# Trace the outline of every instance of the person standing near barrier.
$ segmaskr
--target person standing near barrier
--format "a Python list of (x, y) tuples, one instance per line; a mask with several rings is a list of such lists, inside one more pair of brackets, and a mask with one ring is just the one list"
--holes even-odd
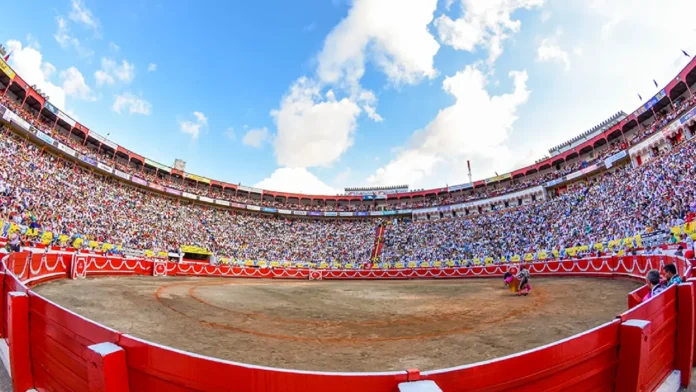
[(525, 265), (522, 265), (517, 277), (520, 281), (519, 286), (518, 296), (524, 295), (526, 296), (529, 292), (531, 288), (529, 282), (530, 274)]
[(663, 272), (667, 280), (666, 286), (668, 287), (674, 284), (678, 284), (677, 285), (682, 283), (682, 281), (681, 277), (677, 274), (677, 270), (675, 265), (671, 263), (666, 265), (663, 268)]
[(666, 286), (662, 285), (660, 279), (660, 273), (656, 270), (650, 270), (646, 276), (646, 284), (650, 290), (642, 300), (644, 302), (660, 293), (666, 289)]

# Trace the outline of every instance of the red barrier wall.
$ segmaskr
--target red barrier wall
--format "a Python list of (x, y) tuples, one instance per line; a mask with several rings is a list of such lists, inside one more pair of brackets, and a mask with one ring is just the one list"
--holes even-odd
[[(53, 279), (106, 275), (200, 276), (295, 279), (439, 279), (493, 277), (502, 275), (509, 267), (502, 264), (470, 268), (361, 270), (267, 269), (129, 260), (92, 255), (38, 254), (19, 253), (8, 256), (2, 265), (2, 303), (6, 302), (10, 291), (28, 292), (28, 309), (25, 315), (12, 313), (13, 320), (27, 319), (32, 369), (27, 376), (36, 389), (55, 391), (78, 391), (99, 390), (92, 384), (95, 369), (119, 368), (118, 364), (109, 366), (92, 362), (100, 356), (90, 348), (99, 343), (113, 343), (125, 353), (111, 358), (123, 358), (131, 390), (184, 391), (238, 390), (243, 391), (397, 391), (399, 383), (421, 379), (432, 380), (444, 391), (507, 390), (537, 391), (544, 390), (617, 390), (617, 374), (635, 378), (636, 385), (642, 385), (651, 391), (671, 371), (693, 361), (695, 329), (693, 309), (695, 293), (690, 283), (680, 294), (675, 286), (642, 305), (636, 298), (644, 288), (628, 295), (629, 309), (614, 320), (592, 330), (546, 346), (500, 359), (454, 368), (421, 373), (416, 370), (382, 373), (328, 373), (275, 369), (224, 361), (184, 352), (131, 337), (84, 318), (32, 292), (26, 287)], [(582, 276), (641, 280), (650, 269), (660, 269), (664, 264), (674, 262), (683, 276), (691, 277), (690, 264), (687, 260), (670, 256), (627, 256), (528, 264), (532, 276)], [(640, 345), (640, 334), (646, 335), (646, 356), (635, 362), (635, 353), (623, 355), (632, 359), (621, 362), (622, 346)], [(8, 306), (1, 306), (2, 336), (8, 337)], [(632, 325), (622, 337), (623, 323), (631, 319), (649, 322), (640, 329)], [(689, 336), (686, 350), (676, 345)]]

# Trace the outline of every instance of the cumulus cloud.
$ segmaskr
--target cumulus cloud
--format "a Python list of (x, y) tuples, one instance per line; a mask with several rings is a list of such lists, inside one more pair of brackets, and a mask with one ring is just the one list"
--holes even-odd
[(81, 0), (71, 0), (71, 10), (69, 14), (69, 19), (77, 23), (81, 24), (93, 30), (97, 35), (100, 32), (101, 26), (99, 19), (95, 17), (91, 11), (85, 6)]
[(94, 75), (98, 86), (99, 85), (111, 85), (115, 84), (117, 80), (124, 83), (131, 83), (135, 77), (135, 66), (124, 59), (122, 60), (120, 64), (113, 60), (108, 58), (101, 58), (101, 67)]
[(35, 85), (45, 93), (50, 99), (51, 103), (61, 108), (66, 108), (66, 93), (62, 86), (50, 80), (56, 71), (56, 67), (50, 63), (43, 61), (42, 53), (38, 50), (32, 47), (23, 46), (21, 42), (14, 40), (9, 40), (6, 45), (8, 50), (12, 52), (9, 62), (13, 69), (26, 81), (31, 85)]
[(521, 27), (521, 21), (513, 19), (512, 14), (519, 9), (529, 9), (539, 7), (544, 4), (544, 0), (460, 0), (462, 8), (462, 13), (459, 18), (453, 19), (447, 15), (442, 15), (435, 20), (435, 25), (441, 42), (458, 50), (472, 52), (479, 47), (487, 48), (489, 53), (488, 59), (492, 64), (503, 52), (503, 42), (513, 33), (519, 32)]
[(571, 66), (570, 54), (561, 48), (558, 42), (558, 37), (551, 37), (549, 38), (544, 38), (540, 43), (537, 49), (537, 53), (536, 60), (539, 62), (554, 62), (563, 64), (565, 71), (569, 71)]
[(428, 29), (437, 6), (437, 0), (356, 0), (352, 4), (348, 14), (327, 36), (317, 58), (316, 76), (302, 77), (295, 81), (281, 101), (280, 107), (272, 112), (277, 128), (274, 146), (278, 164), (294, 168), (320, 166), (327, 166), (334, 162), (352, 145), (358, 117), (363, 113), (374, 122), (384, 121), (377, 109), (378, 99), (373, 92), (362, 87), (360, 83), (368, 61), (374, 63), (393, 85), (412, 84), (437, 75), (433, 60), (440, 47)]
[(357, 84), (364, 74), (366, 58), (370, 56), (394, 84), (412, 84), (424, 78), (432, 78), (438, 75), (433, 63), (433, 59), (440, 46), (428, 30), (437, 4), (437, 0), (355, 0), (347, 17), (340, 22), (326, 38), (323, 48), (318, 57), (318, 74), (322, 82), (335, 84), (340, 83)]
[(153, 63), (149, 63), (147, 71), (150, 72), (155, 72), (157, 69), (157, 64)]
[(63, 84), (63, 88), (66, 94), (70, 96), (74, 96), (80, 99), (88, 101), (97, 101), (90, 87), (86, 84), (83, 74), (75, 67), (72, 67), (60, 72), (60, 78)]
[(111, 109), (120, 114), (125, 111), (131, 114), (151, 115), (152, 106), (151, 103), (131, 93), (127, 92), (126, 93), (114, 96), (114, 102)]
[(199, 137), (200, 132), (203, 127), (207, 126), (208, 119), (203, 113), (198, 111), (194, 111), (193, 114), (196, 119), (195, 121), (181, 121), (179, 122), (181, 132), (191, 135), (192, 139), (195, 140)]
[(289, 168), (285, 167), (276, 170), (268, 177), (254, 185), (254, 187), (270, 190), (296, 193), (326, 195), (334, 195), (339, 193), (338, 191), (320, 180), (313, 174), (306, 169), (302, 168)]
[(73, 35), (69, 27), (69, 23), (64, 17), (60, 15), (56, 17), (57, 29), (56, 33), (53, 36), (54, 38), (62, 48), (73, 48), (81, 57), (88, 57), (94, 55), (93, 51), (83, 45), (79, 39)]
[(362, 111), (355, 102), (347, 98), (337, 100), (332, 91), (322, 94), (318, 84), (306, 78), (301, 78), (292, 86), (290, 91), (283, 99), (279, 109), (272, 112), (278, 131), (274, 144), (277, 161), (279, 165), (295, 168), (302, 167), (327, 166), (340, 157), (352, 144), (357, 118)]
[(267, 127), (257, 128), (248, 130), (244, 136), (242, 140), (243, 144), (255, 148), (259, 148), (265, 143), (269, 140), (269, 133)]
[(512, 93), (491, 96), (486, 88), (487, 80), (486, 76), (476, 65), (469, 65), (463, 70), (445, 79), (442, 86), (443, 90), (455, 99), (455, 104), (441, 110), (437, 115), (424, 129), (414, 132), (405, 146), (397, 152), (395, 158), (375, 172), (367, 181), (373, 185), (391, 185), (399, 183), (407, 183), (413, 186), (441, 186), (447, 179), (460, 182), (466, 182), (466, 160), (475, 161), (480, 171), (488, 172), (509, 166), (510, 155), (505, 143), (517, 118), (517, 109), (527, 101), (530, 93), (527, 87), (527, 72), (514, 71), (509, 74), (514, 86)]

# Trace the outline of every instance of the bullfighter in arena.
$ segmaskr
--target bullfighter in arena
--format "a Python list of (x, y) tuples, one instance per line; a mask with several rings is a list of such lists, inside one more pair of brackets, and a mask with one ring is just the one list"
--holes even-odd
[(530, 274), (526, 266), (523, 265), (517, 275), (518, 280), (520, 281), (519, 285), (518, 296), (524, 295), (526, 296), (530, 292), (531, 288), (530, 283), (529, 285)]

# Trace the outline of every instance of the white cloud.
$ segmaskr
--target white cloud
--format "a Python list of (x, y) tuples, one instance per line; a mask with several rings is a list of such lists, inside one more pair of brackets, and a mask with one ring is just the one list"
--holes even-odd
[(440, 40), (443, 44), (451, 46), (455, 49), (472, 52), (478, 47), (488, 48), (489, 53), (488, 57), (489, 63), (493, 63), (503, 52), (502, 42), (513, 33), (520, 32), (521, 22), (512, 18), (512, 14), (519, 9), (529, 9), (542, 6), (545, 0), (460, 0), (463, 9), (462, 14), (458, 19), (453, 19), (446, 15), (442, 15), (435, 20), (435, 24)]
[(152, 106), (151, 103), (128, 92), (122, 94), (114, 96), (114, 102), (112, 108), (114, 111), (120, 114), (125, 110), (130, 114), (151, 115)]
[(274, 144), (278, 164), (282, 166), (297, 167), (328, 166), (336, 160), (352, 145), (358, 117), (363, 112), (373, 121), (379, 122), (384, 120), (377, 111), (377, 98), (373, 92), (359, 85), (368, 61), (372, 61), (394, 85), (413, 84), (427, 78), (434, 78), (437, 74), (433, 61), (440, 46), (428, 30), (437, 6), (437, 0), (354, 0), (347, 16), (327, 35), (317, 59), (316, 78), (301, 77), (295, 82), (281, 102), (280, 108), (272, 111), (277, 127), (277, 134)]
[(404, 183), (417, 187), (426, 186), (441, 186), (449, 181), (466, 182), (466, 159), (475, 162), (479, 170), (492, 174), (493, 170), (501, 170), (511, 164), (511, 155), (505, 143), (517, 118), (518, 107), (527, 101), (530, 93), (526, 86), (527, 78), (526, 72), (510, 72), (514, 85), (514, 90), (506, 94), (491, 96), (486, 88), (487, 80), (485, 74), (476, 66), (470, 65), (443, 81), (443, 90), (455, 98), (455, 104), (441, 110), (433, 120), (423, 129), (413, 133), (407, 145), (396, 153), (396, 157), (368, 178), (368, 183), (376, 185), (389, 185)]
[(541, 22), (544, 23), (548, 21), (552, 16), (552, 12), (549, 10), (543, 10), (541, 14)]
[(157, 70), (157, 64), (153, 63), (149, 63), (147, 71), (149, 72), (153, 72)]
[(394, 84), (415, 83), (424, 78), (434, 78), (437, 74), (432, 60), (439, 49), (439, 45), (426, 27), (431, 23), (438, 0), (355, 0), (347, 17), (340, 22), (327, 37), (322, 50), (318, 57), (318, 74), (322, 82), (333, 84), (346, 83), (350, 86), (355, 86), (364, 74), (366, 57), (370, 56)]
[(81, 0), (71, 0), (71, 10), (69, 14), (69, 19), (79, 24), (82, 24), (91, 29), (98, 35), (101, 27), (99, 19), (95, 17), (89, 9), (85, 6)]
[(56, 72), (56, 68), (52, 64), (43, 61), (42, 53), (32, 47), (24, 47), (21, 42), (14, 40), (9, 40), (6, 45), (12, 55), (9, 61), (13, 69), (26, 81), (31, 85), (35, 85), (50, 97), (50, 102), (60, 108), (65, 108), (66, 102), (66, 94), (63, 88), (51, 81), (51, 76)]
[(255, 148), (259, 148), (265, 143), (269, 140), (269, 133), (267, 127), (252, 129), (247, 131), (242, 140), (243, 144)]
[(124, 83), (131, 83), (135, 77), (135, 66), (124, 59), (120, 64), (113, 60), (108, 58), (102, 58), (101, 63), (101, 70), (96, 71), (94, 75), (98, 85), (113, 85), (118, 80)]
[(544, 38), (538, 46), (536, 60), (540, 62), (557, 62), (563, 64), (565, 71), (570, 71), (571, 63), (569, 54), (561, 48), (558, 42), (558, 37), (551, 37), (549, 38)]
[(63, 84), (63, 88), (68, 96), (74, 96), (80, 99), (88, 101), (97, 101), (90, 87), (86, 83), (82, 74), (76, 67), (72, 67), (60, 72), (60, 78)]
[(339, 193), (338, 191), (320, 180), (314, 174), (303, 168), (289, 168), (286, 167), (277, 169), (267, 178), (255, 184), (254, 187), (268, 190), (297, 193), (324, 195), (334, 195)]
[(114, 52), (119, 52), (121, 48), (119, 48), (121, 47), (113, 42), (109, 42), (109, 49)]
[(57, 16), (56, 19), (57, 25), (58, 27), (56, 32), (53, 36), (62, 48), (74, 48), (79, 55), (83, 57), (91, 57), (94, 53), (93, 51), (83, 46), (80, 40), (72, 35), (68, 25), (68, 21), (62, 16)]
[(208, 119), (203, 113), (198, 111), (194, 111), (194, 117), (196, 117), (198, 123), (202, 124), (203, 125), (207, 125)]
[(202, 128), (207, 126), (208, 119), (203, 113), (198, 111), (194, 111), (193, 114), (197, 121), (180, 121), (180, 130), (184, 133), (191, 135), (192, 139), (196, 140), (198, 137)]
[(277, 127), (277, 134), (274, 144), (276, 157), (279, 165), (293, 167), (327, 166), (341, 156), (352, 144), (357, 118), (361, 111), (356, 103), (347, 98), (337, 100), (332, 91), (323, 96), (317, 84), (305, 78), (300, 78), (291, 88), (289, 94), (284, 97), (279, 108), (271, 113), (275, 120)]

